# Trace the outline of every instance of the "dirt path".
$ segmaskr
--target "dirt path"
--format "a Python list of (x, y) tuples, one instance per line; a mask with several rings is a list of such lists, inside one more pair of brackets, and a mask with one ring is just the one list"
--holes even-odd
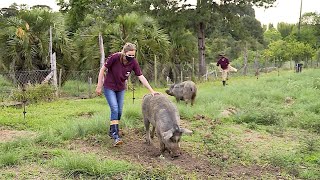
[(23, 138), (28, 137), (33, 137), (37, 134), (36, 133), (28, 131), (24, 131), (8, 130), (0, 127), (0, 143), (2, 143), (15, 140), (15, 139), (23, 137)]
[[(212, 154), (200, 153), (197, 154), (189, 150), (199, 147), (192, 147), (196, 145), (194, 144), (181, 141), (182, 156), (172, 159), (168, 153), (161, 155), (160, 153), (159, 142), (157, 137), (154, 138), (150, 146), (144, 143), (145, 141), (144, 134), (144, 130), (134, 129), (123, 129), (123, 136), (124, 144), (119, 147), (112, 147), (112, 139), (108, 138), (98, 139), (94, 136), (90, 136), (85, 140), (80, 139), (71, 141), (67, 149), (77, 151), (83, 153), (94, 153), (102, 158), (106, 158), (124, 160), (131, 162), (134, 164), (139, 164), (148, 169), (154, 169), (167, 170), (167, 168), (173, 167), (179, 171), (174, 171), (173, 177), (174, 175), (180, 179), (189, 175), (195, 176), (199, 179), (259, 179), (266, 177), (273, 179), (286, 179), (280, 175), (281, 169), (269, 166), (249, 165), (238, 164), (240, 161), (235, 163), (229, 162), (229, 166), (219, 166), (216, 162), (212, 162), (212, 158), (216, 158), (216, 160), (223, 157), (213, 157)], [(0, 142), (6, 142), (11, 141), (18, 137), (24, 136), (33, 136), (35, 133), (24, 131), (14, 131), (12, 130), (0, 129)]]
[(96, 153), (102, 157), (125, 160), (136, 164), (140, 164), (147, 169), (161, 169), (163, 170), (167, 167), (171, 167), (173, 166), (182, 171), (176, 176), (180, 176), (188, 174), (192, 174), (201, 179), (252, 179), (261, 178), (266, 175), (270, 178), (275, 179), (286, 179), (279, 175), (281, 170), (278, 168), (267, 166), (263, 167), (258, 165), (254, 165), (248, 166), (239, 164), (235, 164), (224, 168), (217, 166), (210, 162), (210, 156), (206, 156), (205, 154), (194, 154), (185, 150), (190, 149), (187, 144), (182, 142), (181, 146), (183, 154), (179, 157), (173, 160), (168, 153), (161, 155), (159, 148), (159, 142), (156, 136), (150, 146), (144, 143), (144, 134), (138, 130), (130, 129), (125, 129), (123, 139), (125, 143), (120, 147), (111, 147), (112, 139), (107, 139), (103, 142), (97, 142), (94, 137), (85, 141), (79, 140), (72, 142), (72, 148), (84, 152)]

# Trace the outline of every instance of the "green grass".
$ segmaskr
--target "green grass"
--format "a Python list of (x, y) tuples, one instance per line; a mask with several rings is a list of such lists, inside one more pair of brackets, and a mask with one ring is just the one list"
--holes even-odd
[[(194, 106), (187, 105), (183, 102), (177, 103), (173, 97), (169, 97), (178, 107), (183, 124), (195, 132), (192, 136), (183, 136), (182, 141), (187, 144), (186, 150), (194, 154), (216, 154), (208, 157), (213, 166), (217, 166), (227, 171), (232, 165), (238, 164), (255, 165), (274, 165), (282, 168), (284, 174), (292, 178), (313, 179), (320, 179), (319, 171), (320, 167), (320, 102), (320, 90), (318, 86), (320, 70), (316, 69), (310, 69), (298, 74), (284, 71), (278, 76), (277, 72), (261, 75), (258, 80), (253, 77), (231, 77), (227, 86), (223, 87), (221, 81), (213, 81), (197, 84), (198, 92)], [(172, 177), (166, 168), (149, 172), (146, 168), (127, 161), (107, 159), (91, 154), (69, 150), (65, 146), (71, 141), (77, 139), (85, 140), (93, 137), (102, 139), (99, 143), (106, 144), (105, 137), (108, 131), (110, 113), (104, 96), (91, 99), (72, 100), (62, 99), (51, 102), (40, 102), (26, 106), (26, 119), (23, 119), (23, 109), (15, 108), (0, 108), (0, 127), (4, 129), (33, 131), (38, 135), (33, 139), (1, 143), (0, 165), (1, 171), (5, 170), (7, 178), (13, 176), (9, 170), (5, 169), (14, 166), (23, 167), (28, 163), (34, 162), (41, 163), (54, 169), (60, 174), (66, 174), (68, 178), (105, 178), (119, 175), (124, 179), (154, 178), (163, 179), (173, 178), (179, 171), (171, 171)], [(140, 129), (144, 129), (141, 110), (142, 97), (149, 92), (143, 87), (136, 86), (134, 104), (132, 91), (126, 92), (123, 115), (121, 121), (121, 127)], [(231, 107), (237, 109), (237, 113), (230, 117), (223, 117), (220, 112)], [(65, 90), (71, 93), (77, 91), (76, 84), (65, 84)], [(111, 168), (110, 163), (123, 167), (131, 173)], [(44, 152), (51, 155), (50, 160), (45, 160), (42, 156)], [(157, 91), (164, 93), (166, 88), (156, 88)], [(87, 88), (83, 84), (81, 92), (87, 92)], [(185, 178), (194, 178), (193, 174), (186, 174)], [(197, 116), (203, 116), (207, 119), (196, 119)], [(222, 160), (225, 155), (228, 160)]]
[(61, 89), (61, 93), (63, 94), (67, 94), (69, 96), (74, 96), (87, 95), (88, 97), (89, 92), (94, 93), (95, 89), (95, 85), (92, 85), (90, 90), (90, 88), (89, 83), (88, 83), (81, 81), (75, 80), (72, 80), (65, 82)]
[(112, 175), (126, 172), (130, 170), (138, 169), (138, 167), (134, 165), (124, 161), (120, 160), (110, 160), (112, 159), (104, 160), (100, 160), (99, 158), (92, 154), (80, 155), (77, 153), (75, 154), (67, 153), (53, 159), (52, 164), (54, 167), (62, 169), (66, 173), (68, 177), (72, 176), (70, 177), (76, 176), (80, 174), (90, 176), (94, 176), (100, 178), (102, 177), (105, 178)]

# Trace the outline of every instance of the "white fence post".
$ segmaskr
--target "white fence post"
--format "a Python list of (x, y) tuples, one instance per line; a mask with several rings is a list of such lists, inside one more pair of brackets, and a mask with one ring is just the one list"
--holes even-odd
[(50, 25), (50, 32), (49, 30), (50, 36), (49, 48), (49, 52), (51, 67), (51, 71), (53, 74), (53, 85), (55, 88), (55, 93), (57, 98), (58, 96), (58, 88), (57, 77), (56, 60), (56, 53), (53, 53), (52, 46), (52, 28)]

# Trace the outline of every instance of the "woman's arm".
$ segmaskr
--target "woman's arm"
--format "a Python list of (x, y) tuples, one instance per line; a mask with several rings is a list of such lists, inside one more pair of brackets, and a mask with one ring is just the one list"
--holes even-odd
[(142, 75), (138, 76), (138, 77), (141, 82), (152, 94), (152, 95), (159, 94), (159, 93), (154, 91), (147, 80), (143, 75)]
[(104, 66), (102, 66), (99, 72), (98, 79), (98, 81), (96, 89), (96, 93), (98, 96), (102, 94), (102, 90), (104, 79), (104, 74), (106, 70), (106, 67)]

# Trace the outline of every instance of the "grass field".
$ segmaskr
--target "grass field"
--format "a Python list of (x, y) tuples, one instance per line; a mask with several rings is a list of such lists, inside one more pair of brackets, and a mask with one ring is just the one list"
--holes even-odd
[[(221, 81), (214, 81), (198, 84), (198, 93), (194, 106), (186, 105), (182, 102), (177, 104), (173, 97), (169, 97), (178, 107), (181, 117), (181, 125), (195, 132), (190, 136), (182, 136), (181, 147), (184, 153), (177, 159), (171, 159), (168, 154), (160, 155), (158, 141), (156, 137), (151, 146), (144, 145), (144, 130), (141, 109), (142, 96), (148, 92), (144, 87), (136, 88), (134, 104), (132, 98), (132, 92), (126, 92), (122, 124), (124, 145), (118, 148), (112, 147), (112, 139), (108, 138), (109, 110), (104, 97), (96, 97), (92, 99), (62, 99), (49, 102), (37, 102), (26, 107), (26, 119), (23, 118), (23, 109), (6, 107), (0, 108), (0, 179), (7, 179), (123, 179), (298, 179), (320, 179), (320, 69), (310, 69), (298, 74), (291, 71), (283, 71), (261, 75), (258, 80), (254, 77), (231, 77), (227, 86), (223, 87)], [(165, 93), (164, 87), (155, 90)]]

